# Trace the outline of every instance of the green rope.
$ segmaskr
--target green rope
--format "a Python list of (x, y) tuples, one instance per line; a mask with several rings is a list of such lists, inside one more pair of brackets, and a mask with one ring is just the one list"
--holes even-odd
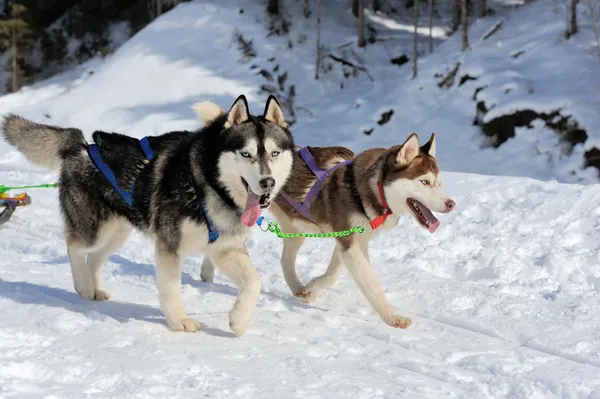
[(270, 221), (268, 225), (268, 230), (276, 235), (280, 238), (284, 238), (289, 239), (298, 237), (313, 238), (343, 237), (348, 236), (352, 234), (361, 234), (365, 232), (365, 227), (361, 226), (357, 226), (344, 231), (340, 231), (327, 233), (283, 233), (281, 230), (279, 225), (275, 222)]
[(17, 189), (36, 188), (56, 188), (58, 185), (58, 183), (52, 183), (50, 184), (33, 185), (21, 186), (10, 186), (0, 185), (0, 194), (3, 194), (9, 191)]

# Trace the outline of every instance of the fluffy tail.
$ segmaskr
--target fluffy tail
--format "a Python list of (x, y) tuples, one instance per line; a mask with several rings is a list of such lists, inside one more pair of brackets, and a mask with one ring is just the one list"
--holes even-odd
[(196, 103), (191, 107), (195, 112), (199, 120), (203, 122), (205, 126), (207, 126), (214, 121), (226, 112), (214, 103), (209, 101), (202, 101), (197, 103)]
[(79, 129), (71, 128), (63, 128), (35, 123), (13, 114), (9, 114), (4, 120), (2, 127), (2, 134), (7, 141), (21, 152), (34, 164), (51, 169), (58, 169), (65, 158), (86, 148), (87, 144), (83, 134)]

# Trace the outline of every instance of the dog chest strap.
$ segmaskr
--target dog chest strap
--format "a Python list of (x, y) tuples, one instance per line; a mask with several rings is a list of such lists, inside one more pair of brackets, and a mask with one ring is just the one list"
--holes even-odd
[(283, 192), (280, 193), (285, 200), (297, 211), (307, 219), (316, 224), (316, 223), (311, 216), (310, 211), (310, 205), (313, 200), (321, 190), (323, 181), (334, 171), (338, 168), (344, 165), (348, 165), (354, 162), (353, 160), (346, 160), (335, 165), (333, 167), (326, 171), (322, 169), (318, 166), (316, 161), (306, 146), (299, 149), (299, 154), (309, 168), (317, 178), (317, 180), (306, 195), (303, 202), (296, 201)]
[(212, 221), (208, 215), (203, 193), (201, 191), (198, 185), (194, 183), (194, 188), (204, 216), (205, 220), (207, 224), (208, 232), (208, 239), (209, 243), (215, 242), (219, 237), (219, 233), (213, 224)]
[(140, 145), (148, 160), (152, 160), (154, 158), (154, 154), (152, 149), (149, 143), (149, 141), (147, 137), (143, 137), (140, 141)]
[(100, 155), (99, 150), (96, 144), (88, 144), (88, 150), (89, 156), (96, 167), (107, 179), (128, 205), (132, 206), (132, 196), (130, 191), (123, 190), (119, 186), (115, 176), (111, 169), (108, 166), (102, 159)]

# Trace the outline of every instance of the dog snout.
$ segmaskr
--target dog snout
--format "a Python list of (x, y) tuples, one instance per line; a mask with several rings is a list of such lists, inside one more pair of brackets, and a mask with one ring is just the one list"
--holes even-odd
[(265, 192), (269, 192), (272, 191), (276, 183), (275, 179), (271, 177), (266, 177), (268, 178), (264, 178), (259, 181), (260, 186)]
[(448, 212), (452, 211), (455, 207), (456, 204), (454, 200), (450, 199), (448, 199), (445, 203), (446, 208), (446, 212)]

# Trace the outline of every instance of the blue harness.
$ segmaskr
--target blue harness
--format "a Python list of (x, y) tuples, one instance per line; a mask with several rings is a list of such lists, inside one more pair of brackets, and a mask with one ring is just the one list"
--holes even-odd
[[(122, 189), (119, 185), (113, 172), (103, 160), (99, 152), (98, 146), (94, 143), (88, 145), (88, 153), (92, 161), (96, 167), (107, 179), (128, 205), (132, 207), (133, 201), (132, 195), (136, 181), (134, 181), (129, 191)], [(207, 222), (209, 243), (213, 243), (219, 238), (219, 234), (208, 215), (202, 193), (200, 191), (198, 186), (194, 184), (197, 197), (200, 202), (202, 211), (203, 211), (206, 222)], [(147, 136), (138, 141), (146, 157), (150, 162), (154, 157), (154, 153), (150, 145)]]

